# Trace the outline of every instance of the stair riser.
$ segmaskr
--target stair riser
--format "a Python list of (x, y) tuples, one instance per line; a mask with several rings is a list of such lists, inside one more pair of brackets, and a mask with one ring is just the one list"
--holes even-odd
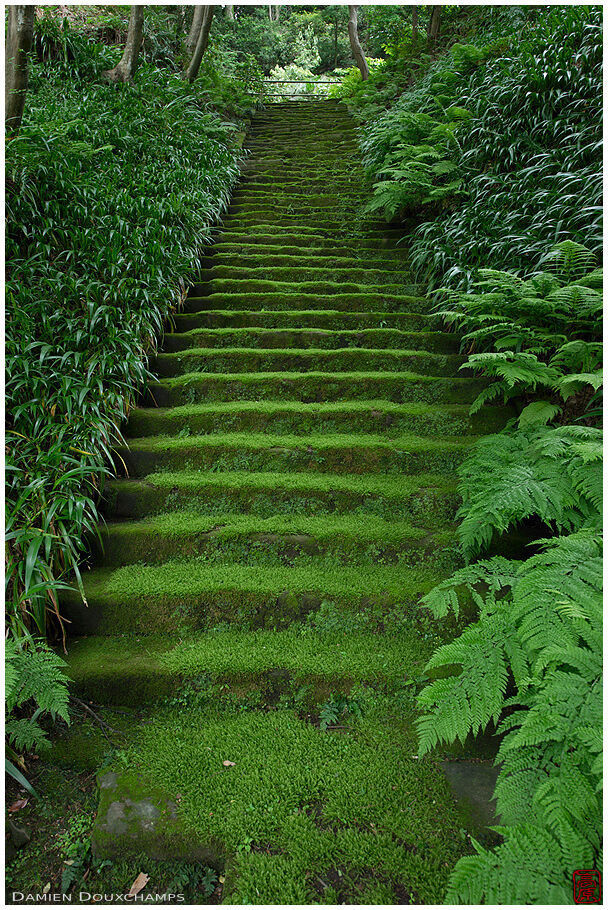
[(162, 596), (145, 594), (133, 601), (109, 595), (88, 596), (89, 607), (84, 606), (77, 596), (67, 593), (62, 599), (63, 614), (70, 621), (72, 634), (145, 634), (150, 632), (171, 634), (184, 627), (190, 632), (211, 629), (222, 623), (236, 623), (240, 629), (285, 629), (293, 622), (305, 620), (308, 615), (317, 611), (323, 602), (330, 599), (341, 612), (354, 613), (377, 606), (389, 611), (393, 608), (414, 613), (421, 597), (428, 592), (428, 587), (421, 586), (412, 591), (395, 594), (337, 596), (321, 590), (302, 593), (286, 592), (278, 594), (266, 594), (255, 591), (228, 591), (204, 594), (180, 593)]
[(401, 375), (383, 374), (354, 379), (352, 375), (299, 375), (295, 377), (263, 374), (237, 378), (229, 376), (199, 376), (185, 383), (152, 383), (144, 399), (146, 406), (171, 407), (178, 405), (239, 400), (272, 400), (310, 402), (333, 402), (351, 400), (383, 399), (397, 403), (418, 402), (432, 404), (454, 404), (471, 403), (485, 386), (482, 382), (447, 378), (405, 381)]
[(260, 229), (230, 230), (223, 226), (215, 236), (219, 244), (241, 244), (248, 247), (255, 246), (263, 254), (266, 249), (282, 245), (299, 245), (299, 251), (305, 250), (323, 248), (334, 254), (359, 256), (365, 249), (375, 254), (386, 253), (392, 257), (407, 257), (407, 243), (398, 243), (398, 238), (377, 236), (373, 239), (368, 236), (360, 238), (346, 235), (343, 231), (338, 235), (334, 232), (320, 230), (299, 235), (295, 233), (293, 227), (282, 228), (278, 225), (271, 226), (267, 225)]
[(379, 252), (353, 247), (349, 250), (339, 250), (329, 247), (305, 247), (270, 245), (265, 247), (260, 244), (251, 243), (222, 244), (218, 243), (209, 249), (205, 258), (209, 263), (226, 264), (240, 264), (263, 267), (268, 265), (283, 266), (297, 266), (305, 264), (311, 267), (318, 266), (324, 268), (347, 267), (351, 265), (379, 268), (388, 271), (395, 269), (405, 269), (406, 263), (403, 249), (392, 252), (385, 251)]
[(305, 372), (316, 371), (333, 372), (367, 370), (382, 372), (410, 372), (437, 377), (456, 376), (463, 361), (460, 356), (431, 354), (425, 351), (406, 352), (386, 350), (349, 349), (345, 350), (313, 350), (309, 353), (295, 350), (277, 351), (216, 349), (210, 348), (201, 353), (194, 350), (180, 352), (176, 354), (161, 354), (151, 359), (150, 368), (157, 375), (166, 379), (201, 372), (212, 373)]
[(257, 268), (242, 261), (228, 265), (220, 263), (214, 264), (201, 275), (201, 280), (212, 285), (217, 281), (285, 282), (295, 286), (292, 291), (297, 292), (298, 286), (305, 282), (331, 283), (335, 285), (371, 285), (381, 287), (388, 285), (392, 287), (411, 286), (411, 273), (402, 268), (377, 269), (361, 264), (348, 268), (297, 266), (285, 267), (268, 265)]

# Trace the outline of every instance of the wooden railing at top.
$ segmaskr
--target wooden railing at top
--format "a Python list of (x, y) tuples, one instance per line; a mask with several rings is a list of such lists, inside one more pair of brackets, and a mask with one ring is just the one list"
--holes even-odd
[[(270, 80), (264, 79), (264, 85), (317, 85), (328, 86), (341, 84), (341, 80), (321, 80), (299, 79), (283, 80)], [(278, 100), (284, 98), (298, 99), (325, 98), (325, 93), (319, 94), (304, 92), (283, 92), (277, 95), (265, 95), (265, 100), (271, 100), (274, 98)]]

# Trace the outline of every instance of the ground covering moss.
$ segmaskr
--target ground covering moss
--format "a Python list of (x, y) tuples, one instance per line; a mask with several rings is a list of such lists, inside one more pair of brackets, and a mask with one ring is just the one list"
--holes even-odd
[(380, 893), (396, 902), (437, 903), (442, 899), (450, 864), (466, 849), (460, 822), (440, 770), (430, 761), (418, 761), (410, 713), (403, 709), (389, 714), (382, 703), (340, 733), (325, 733), (288, 710), (215, 714), (206, 709), (154, 712), (146, 726), (138, 729), (137, 743), (129, 752), (129, 765), (145, 783), (142, 792), (157, 785), (169, 794), (179, 794), (180, 821), (198, 842), (220, 842), (228, 858), (226, 874), (227, 900), (233, 903), (335, 903), (337, 886), (343, 902), (356, 903), (375, 886), (384, 885)]

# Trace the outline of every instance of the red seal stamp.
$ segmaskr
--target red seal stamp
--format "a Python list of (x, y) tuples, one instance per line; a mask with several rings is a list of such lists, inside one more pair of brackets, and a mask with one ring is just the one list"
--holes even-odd
[(575, 904), (599, 904), (602, 902), (601, 889), (601, 875), (599, 871), (595, 869), (580, 869), (573, 872), (573, 895)]

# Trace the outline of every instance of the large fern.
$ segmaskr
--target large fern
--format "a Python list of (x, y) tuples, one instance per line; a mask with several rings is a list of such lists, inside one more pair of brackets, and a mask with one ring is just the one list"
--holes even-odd
[(47, 736), (37, 719), (45, 713), (53, 719), (59, 717), (69, 723), (67, 679), (63, 671), (66, 663), (43, 643), (16, 642), (12, 637), (5, 644), (5, 692), (6, 712), (5, 733), (12, 755), (19, 754), (43, 747), (47, 741)]
[[(500, 771), (495, 795), (502, 824), (497, 830), (505, 840), (493, 851), (474, 843), (477, 854), (461, 860), (455, 868), (446, 900), (455, 903), (563, 903), (569, 900), (572, 864), (589, 869), (598, 866), (601, 843), (601, 695), (601, 549), (597, 530), (588, 529), (544, 542), (542, 553), (522, 562), (497, 559), (460, 571), (452, 579), (453, 593), (444, 582), (442, 596), (433, 593), (425, 600), (438, 616), (457, 607), (457, 585), (486, 582), (486, 594), (476, 591), (480, 617), (455, 641), (437, 650), (427, 668), (450, 674), (429, 683), (418, 698), (425, 713), (419, 720), (420, 752), (484, 728), (508, 708), (498, 732), (504, 734), (497, 759)], [(505, 694), (510, 677), (516, 694), (507, 699)]]

